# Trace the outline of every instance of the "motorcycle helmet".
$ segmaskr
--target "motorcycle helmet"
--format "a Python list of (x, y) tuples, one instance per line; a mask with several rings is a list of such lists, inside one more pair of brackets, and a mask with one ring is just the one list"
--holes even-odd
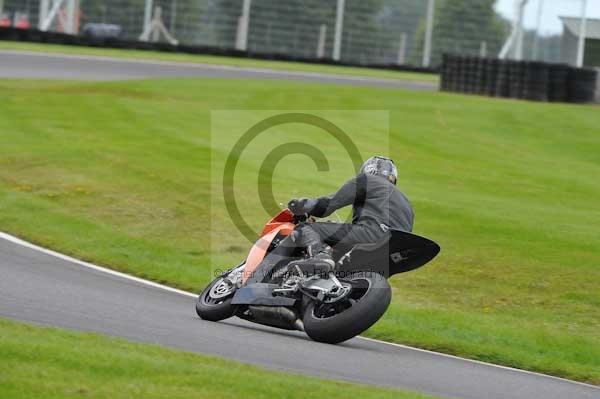
[(360, 170), (360, 174), (365, 174), (378, 175), (383, 177), (390, 181), (391, 183), (396, 184), (398, 174), (397, 169), (392, 159), (386, 157), (380, 156), (374, 156), (365, 161)]

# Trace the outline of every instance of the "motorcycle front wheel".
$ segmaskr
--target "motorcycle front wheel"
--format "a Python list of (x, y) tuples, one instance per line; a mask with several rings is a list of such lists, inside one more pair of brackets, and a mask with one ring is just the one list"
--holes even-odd
[(358, 335), (373, 325), (386, 312), (391, 300), (391, 287), (384, 277), (376, 273), (364, 273), (347, 279), (341, 280), (342, 284), (349, 284), (351, 288), (350, 292), (343, 298), (334, 302), (314, 302), (308, 305), (303, 316), (304, 329), (308, 336), (315, 341), (334, 344), (345, 341)]
[(231, 300), (235, 292), (235, 288), (229, 280), (221, 277), (216, 279), (205, 288), (200, 294), (196, 303), (196, 311), (199, 317), (205, 320), (214, 321), (218, 321), (226, 319), (234, 315), (234, 308), (231, 304)]

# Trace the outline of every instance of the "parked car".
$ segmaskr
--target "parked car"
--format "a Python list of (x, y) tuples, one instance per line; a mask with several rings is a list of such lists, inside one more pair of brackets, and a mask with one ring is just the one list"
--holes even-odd
[(15, 13), (14, 22), (14, 27), (18, 29), (30, 29), (31, 27), (31, 23), (30, 25), (28, 14), (24, 13), (17, 12)]
[(98, 23), (86, 23), (83, 27), (81, 33), (85, 36), (90, 38), (99, 39), (107, 39), (111, 38), (114, 39), (119, 38), (122, 32), (122, 26), (114, 24)]
[(1, 13), (0, 16), (0, 28), (5, 28), (10, 27), (12, 26), (12, 22), (10, 17), (9, 14), (5, 13)]

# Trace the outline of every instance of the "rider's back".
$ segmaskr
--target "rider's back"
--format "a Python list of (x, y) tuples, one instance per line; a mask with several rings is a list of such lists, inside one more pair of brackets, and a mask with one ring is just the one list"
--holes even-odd
[[(364, 174), (356, 177), (357, 185), (357, 200), (354, 204), (353, 211), (353, 223), (358, 224), (374, 222), (379, 225), (383, 224), (391, 229), (400, 230), (408, 232), (412, 231), (414, 219), (414, 213), (411, 205), (407, 198), (397, 187), (381, 176)], [(364, 195), (364, 203), (361, 203), (361, 195)], [(364, 186), (365, 192), (360, 193)]]

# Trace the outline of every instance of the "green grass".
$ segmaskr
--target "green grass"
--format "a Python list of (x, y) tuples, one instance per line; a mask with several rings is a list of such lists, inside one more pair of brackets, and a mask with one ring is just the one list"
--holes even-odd
[[(0, 81), (0, 229), (78, 257), (189, 290), (197, 290), (211, 279), (211, 269), (243, 259), (248, 245), (226, 223), (228, 218), (218, 189), (213, 190), (210, 175), (212, 147), (214, 162), (221, 162), (227, 150), (210, 137), (210, 109), (390, 109), (390, 153), (399, 161), (400, 183), (416, 209), (416, 231), (439, 242), (443, 252), (427, 267), (390, 279), (394, 289), (393, 303), (384, 318), (367, 332), (368, 336), (599, 384), (600, 380), (600, 188), (600, 111), (599, 107), (533, 103), (446, 94), (284, 82), (234, 81), (213, 79), (97, 83)], [(275, 197), (280, 202), (294, 196), (330, 193), (351, 174), (340, 148), (315, 138), (333, 162), (330, 174), (317, 174), (311, 163), (299, 156), (287, 158), (275, 169)], [(254, 148), (243, 161), (238, 171), (245, 215), (255, 229), (266, 217), (252, 189), (264, 151)], [(382, 121), (366, 119), (359, 114), (344, 121), (357, 145), (367, 153), (388, 152), (387, 144), (374, 138), (370, 125), (378, 129)], [(291, 124), (281, 131), (289, 138), (301, 139), (308, 129)], [(246, 121), (231, 117), (226, 122), (231, 134), (246, 127)]]
[(424, 399), (432, 397), (419, 394), (370, 386), (338, 382), (278, 372), (214, 357), (192, 354), (145, 344), (139, 344), (90, 333), (73, 332), (51, 328), (44, 328), (0, 319), (0, 397), (13, 399), (62, 398), (187, 398), (305, 398), (308, 391), (311, 397), (334, 398), (385, 398)]
[(0, 50), (18, 50), (79, 55), (105, 56), (112, 57), (175, 62), (195, 63), (244, 67), (261, 68), (302, 72), (322, 73), (361, 76), (386, 79), (393, 79), (413, 81), (438, 82), (439, 76), (434, 74), (376, 69), (342, 66), (313, 64), (297, 62), (264, 60), (208, 55), (198, 55), (141, 50), (129, 50), (92, 47), (46, 44), (6, 41), (0, 40)]

